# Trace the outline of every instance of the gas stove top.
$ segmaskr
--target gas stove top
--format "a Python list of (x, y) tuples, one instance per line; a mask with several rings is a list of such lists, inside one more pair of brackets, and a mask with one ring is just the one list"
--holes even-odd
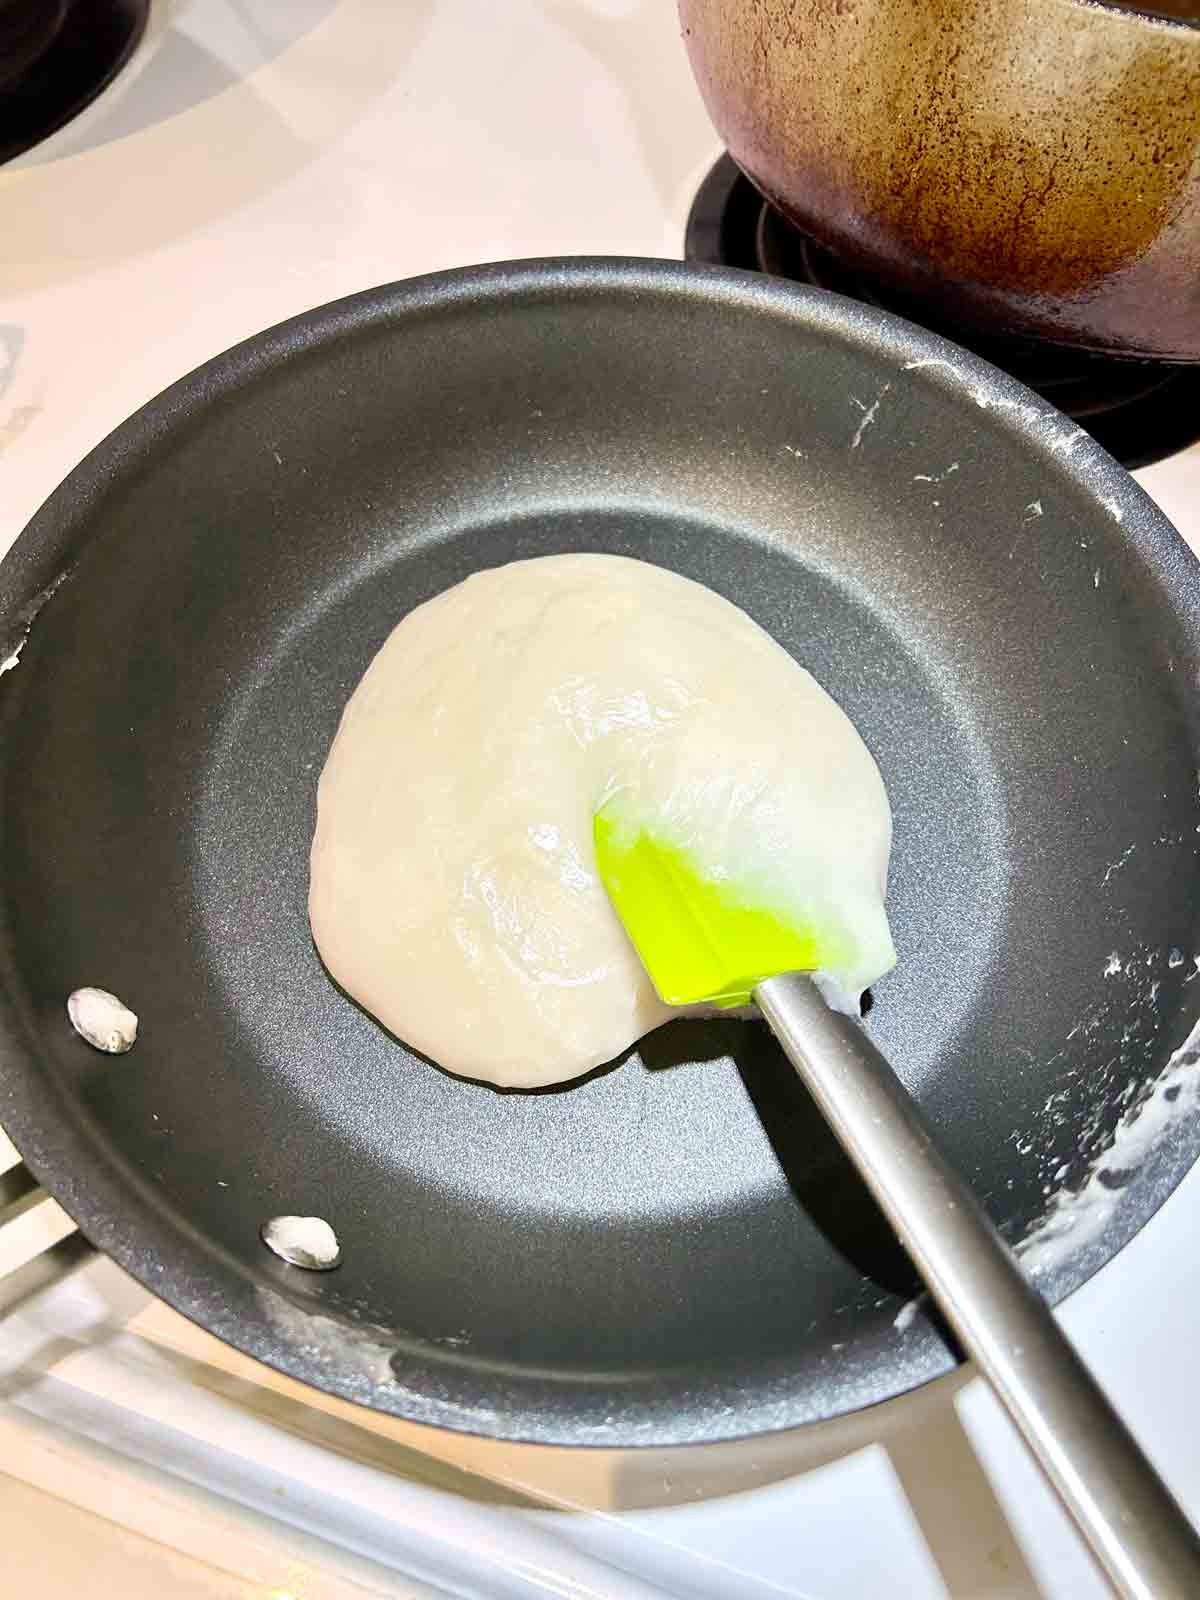
[[(989, 1394), (968, 1372), (859, 1418), (799, 1433), (703, 1450), (625, 1453), (532, 1450), (389, 1423), (282, 1380), (191, 1327), (70, 1236), (70, 1224), (18, 1175), (15, 1152), (0, 1149), (0, 1521), (12, 1578), (37, 1576), (39, 1593), (57, 1599), (57, 1544), (83, 1519), (138, 1540), (142, 1556), (122, 1544), (109, 1588), (134, 1595), (137, 1563), (147, 1550), (172, 1553), (148, 1593), (192, 1593), (184, 1588), (184, 1562), (208, 1574), (209, 1593), (557, 1596), (1045, 1596), (1089, 1600), (1106, 1592)], [(152, 0), (143, 38), (121, 71), (76, 120), (0, 169), (0, 550), (5, 547), (75, 462), (133, 409), (174, 379), (240, 338), (320, 302), (390, 279), (480, 260), (571, 253), (675, 256), (718, 146), (693, 84), (666, 0)], [(1200, 1176), (1194, 1172), (1121, 1256), (1067, 1302), (1062, 1319), (1192, 1513), (1200, 1514), (1200, 1397), (1175, 1352), (1191, 1348), (1200, 1325)], [(1179, 448), (1136, 474), (1189, 539), (1200, 546), (1200, 447)], [(38, 1494), (62, 1520), (46, 1522), (50, 1542), (20, 1567), (28, 1500)]]

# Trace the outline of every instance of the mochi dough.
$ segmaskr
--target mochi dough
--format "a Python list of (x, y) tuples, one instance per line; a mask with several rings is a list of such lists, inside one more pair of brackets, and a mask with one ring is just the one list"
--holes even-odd
[(715, 876), (728, 876), (773, 910), (836, 924), (843, 953), (818, 979), (830, 1003), (857, 1012), (861, 992), (894, 964), (884, 905), (891, 834), (891, 810), (878, 768), (852, 723), (820, 685), (738, 607), (700, 584), (646, 562), (602, 554), (568, 554), (522, 561), (478, 573), (404, 616), (373, 660), (347, 705), (321, 777), (311, 861), (310, 920), (318, 951), (335, 980), (400, 1039), (454, 1074), (524, 1089), (568, 1080), (614, 1058), (674, 1013), (658, 999), (598, 879), (592, 845), (593, 812), (618, 791), (648, 825), (682, 843)]

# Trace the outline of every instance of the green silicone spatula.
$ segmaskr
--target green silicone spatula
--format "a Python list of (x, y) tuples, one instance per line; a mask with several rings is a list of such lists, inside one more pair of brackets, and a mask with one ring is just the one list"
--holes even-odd
[(625, 806), (612, 800), (594, 815), (595, 854), (605, 888), (663, 1002), (675, 1006), (712, 1005), (723, 1008), (750, 1005), (754, 986), (763, 978), (782, 972), (815, 970), (830, 960), (815, 930), (792, 926), (773, 911), (754, 904), (733, 884), (703, 877), (685, 851), (630, 824)]
[(856, 1020), (828, 1008), (810, 975), (830, 960), (840, 938), (836, 927), (797, 927), (752, 901), (730, 879), (706, 877), (691, 856), (648, 828), (630, 824), (626, 803), (609, 802), (594, 815), (595, 861), (610, 898), (660, 997), (669, 1005), (756, 1005), (912, 1257), (929, 1291), (1008, 1409), (1120, 1595), (1146, 1600), (1200, 1596), (1200, 1540), (989, 1221), (972, 1192), (937, 1151), (917, 1106)]

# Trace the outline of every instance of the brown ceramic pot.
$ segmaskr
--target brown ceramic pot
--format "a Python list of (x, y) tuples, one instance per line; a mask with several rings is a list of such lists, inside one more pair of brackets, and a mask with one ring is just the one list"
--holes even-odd
[(902, 292), (936, 296), (941, 310), (984, 329), (1025, 332), (1121, 354), (1200, 362), (1200, 0), (1164, 0), (1155, 15), (1090, 0), (679, 0), (685, 42), (711, 117), (733, 156), (778, 210), (853, 264), (879, 275)]

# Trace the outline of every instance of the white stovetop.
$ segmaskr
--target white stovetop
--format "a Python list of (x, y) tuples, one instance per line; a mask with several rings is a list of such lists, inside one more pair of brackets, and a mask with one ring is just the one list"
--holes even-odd
[[(839, 1426), (704, 1451), (578, 1453), (505, 1446), (410, 1428), (316, 1396), (217, 1345), (100, 1259), (46, 1289), (23, 1276), (0, 1286), (0, 1532), (9, 1582), (37, 1580), (39, 1594), (354, 1596), (803, 1596), (810, 1600), (1032, 1595), (1082, 1600), (1105, 1592), (986, 1389), (968, 1374)], [(691, 81), (668, 0), (161, 0), (133, 66), (79, 122), (0, 176), (0, 551), (76, 461), (123, 417), (180, 374), (242, 337), (316, 303), (411, 273), (487, 259), (574, 252), (679, 256), (687, 205), (718, 148)], [(1200, 1321), (1200, 1173), (1194, 1173), (1128, 1248), (1066, 1305), (1064, 1321), (1177, 1492), (1200, 1517), (1200, 1388), (1187, 1375)], [(1200, 543), (1200, 449), (1138, 475), (1193, 543)], [(4, 1231), (0, 1266), (68, 1228), (49, 1204)]]

